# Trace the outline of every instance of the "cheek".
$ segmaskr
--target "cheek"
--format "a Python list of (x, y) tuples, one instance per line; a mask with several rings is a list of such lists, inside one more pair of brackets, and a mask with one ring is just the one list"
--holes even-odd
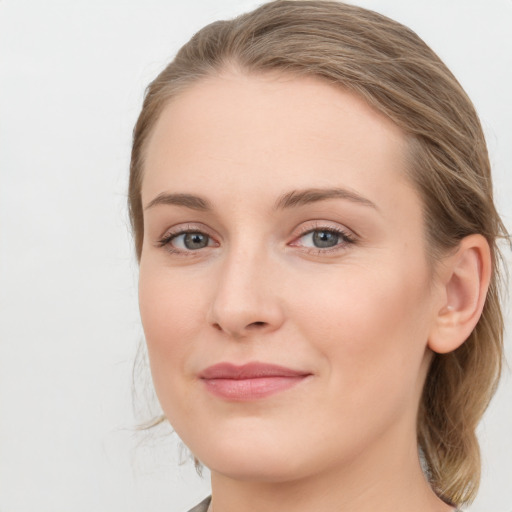
[(379, 401), (385, 393), (396, 395), (399, 387), (405, 391), (415, 387), (421, 362), (424, 356), (429, 326), (429, 303), (427, 279), (423, 268), (406, 271), (398, 265), (355, 267), (326, 282), (324, 287), (308, 288), (316, 291), (297, 303), (301, 328), (304, 337), (314, 340), (330, 373), (334, 393), (338, 390), (350, 390), (352, 399), (360, 400), (362, 396), (371, 401)]
[(201, 307), (199, 303), (202, 295), (197, 292), (197, 288), (181, 277), (176, 276), (168, 269), (156, 269), (141, 263), (139, 279), (139, 303), (141, 318), (145, 335), (153, 378), (157, 392), (160, 396), (160, 390), (172, 383), (178, 385), (178, 376), (182, 374), (189, 355), (194, 350), (194, 346), (187, 341), (193, 338), (204, 322), (200, 316)]

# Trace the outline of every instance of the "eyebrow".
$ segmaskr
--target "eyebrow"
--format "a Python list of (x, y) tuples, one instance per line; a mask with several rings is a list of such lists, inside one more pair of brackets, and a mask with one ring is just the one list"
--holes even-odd
[[(375, 203), (355, 192), (347, 189), (339, 188), (307, 188), (309, 189), (294, 190), (284, 194), (278, 198), (274, 205), (274, 210), (279, 210), (302, 206), (313, 203), (331, 199), (343, 199), (379, 210)], [(198, 211), (208, 212), (213, 210), (212, 204), (206, 199), (196, 195), (185, 193), (166, 193), (164, 192), (155, 197), (143, 210), (147, 210), (158, 205), (175, 205)]]
[(152, 200), (144, 209), (145, 210), (158, 205), (173, 205), (180, 206), (194, 210), (201, 211), (210, 211), (214, 209), (211, 204), (207, 199), (194, 195), (186, 193), (161, 193)]
[(295, 190), (285, 194), (278, 199), (275, 204), (274, 209), (284, 209), (301, 206), (312, 203), (330, 199), (342, 199), (361, 204), (378, 210), (378, 206), (370, 200), (351, 190), (340, 188), (308, 188), (310, 189)]

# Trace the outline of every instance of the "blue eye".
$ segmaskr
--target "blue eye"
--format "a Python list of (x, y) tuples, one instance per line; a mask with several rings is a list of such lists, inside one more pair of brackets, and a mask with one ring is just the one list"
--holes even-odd
[(209, 237), (202, 233), (196, 232), (198, 233), (187, 233), (179, 236), (183, 238), (183, 244), (187, 249), (192, 250), (200, 249), (208, 246), (209, 242)]
[(317, 229), (311, 230), (302, 235), (298, 240), (300, 240), (300, 245), (306, 248), (323, 249), (329, 250), (330, 249), (340, 248), (347, 245), (355, 242), (351, 235), (348, 234), (341, 230), (324, 228), (319, 228)]
[(166, 247), (170, 252), (177, 253), (188, 253), (209, 247), (215, 245), (210, 236), (200, 231), (184, 231), (173, 233), (169, 233), (157, 242), (160, 247)]
[(320, 248), (330, 248), (336, 246), (339, 242), (340, 237), (338, 233), (335, 233), (331, 231), (315, 231), (311, 233), (312, 235), (311, 239), (315, 247)]

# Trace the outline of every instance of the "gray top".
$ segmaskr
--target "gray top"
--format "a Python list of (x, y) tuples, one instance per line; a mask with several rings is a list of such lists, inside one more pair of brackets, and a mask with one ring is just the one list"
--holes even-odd
[[(211, 495), (204, 500), (200, 503), (188, 511), (191, 512), (207, 512), (207, 510), (211, 501)], [(460, 512), (460, 510), (458, 509), (454, 509), (454, 512)]]
[(211, 495), (204, 500), (200, 503), (188, 511), (191, 512), (207, 512), (211, 499)]

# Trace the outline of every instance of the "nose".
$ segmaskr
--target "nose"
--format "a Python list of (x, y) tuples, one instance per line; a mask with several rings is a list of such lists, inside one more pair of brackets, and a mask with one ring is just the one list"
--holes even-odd
[(284, 318), (281, 300), (279, 296), (279, 280), (276, 275), (279, 271), (269, 258), (261, 252), (246, 250), (234, 251), (221, 263), (221, 269), (217, 276), (217, 280), (208, 315), (208, 321), (214, 328), (235, 339), (242, 339), (257, 335), (267, 334), (276, 330), (282, 325)]

